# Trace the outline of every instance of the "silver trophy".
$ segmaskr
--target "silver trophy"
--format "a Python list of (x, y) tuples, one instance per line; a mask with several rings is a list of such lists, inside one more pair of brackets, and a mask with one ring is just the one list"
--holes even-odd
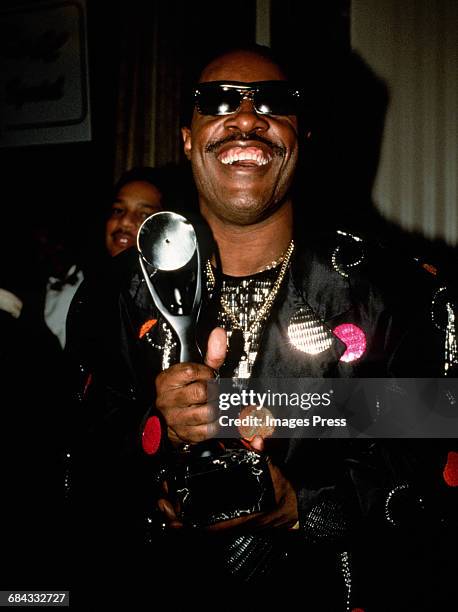
[(180, 343), (180, 362), (201, 361), (201, 356), (195, 338), (195, 330), (200, 309), (202, 288), (201, 281), (200, 255), (195, 230), (191, 223), (181, 215), (167, 211), (156, 213), (146, 219), (140, 227), (137, 238), (140, 265), (147, 285), (156, 307), (174, 331)]
[[(160, 478), (167, 481), (169, 494), (172, 500), (180, 508), (179, 517), (187, 526), (198, 528), (272, 508), (274, 497), (272, 484), (266, 459), (233, 440), (228, 448), (214, 439), (194, 445), (187, 445), (168, 456), (160, 472)], [(159, 212), (146, 219), (140, 228), (137, 239), (140, 265), (153, 302), (174, 331), (180, 343), (179, 362), (202, 362), (202, 357), (196, 342), (196, 329), (201, 303), (202, 286), (199, 249), (194, 227), (182, 216), (172, 212)]]

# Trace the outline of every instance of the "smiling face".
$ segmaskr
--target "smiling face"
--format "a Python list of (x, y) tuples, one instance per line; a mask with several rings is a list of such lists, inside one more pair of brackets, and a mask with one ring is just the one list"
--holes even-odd
[(160, 191), (153, 185), (146, 181), (133, 181), (126, 184), (118, 191), (116, 199), (112, 206), (110, 217), (107, 221), (105, 235), (106, 247), (110, 255), (114, 256), (122, 251), (135, 245), (138, 230), (143, 221), (152, 214), (162, 210)]
[[(287, 204), (288, 192), (291, 185), (298, 157), (297, 118), (293, 115), (268, 115), (256, 113), (251, 99), (243, 99), (238, 110), (228, 115), (219, 116), (203, 115), (195, 109), (190, 129), (183, 128), (184, 149), (186, 155), (191, 161), (202, 213), (210, 220), (215, 217), (224, 222), (239, 225), (249, 225), (257, 223), (268, 217), (280, 207)], [(245, 83), (264, 81), (285, 81), (286, 77), (278, 66), (266, 58), (254, 52), (238, 51), (221, 56), (204, 69), (199, 82), (234, 81)]]

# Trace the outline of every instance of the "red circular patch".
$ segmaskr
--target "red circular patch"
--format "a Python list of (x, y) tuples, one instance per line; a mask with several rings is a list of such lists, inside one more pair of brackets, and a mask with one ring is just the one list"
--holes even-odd
[(351, 323), (338, 325), (332, 332), (347, 346), (346, 350), (340, 358), (341, 361), (348, 362), (352, 362), (360, 358), (366, 350), (366, 338), (364, 332), (357, 326)]
[(453, 487), (458, 486), (458, 453), (451, 450), (448, 454), (447, 462), (443, 472), (443, 477), (445, 481), (448, 486)]
[(158, 450), (160, 445), (161, 437), (161, 427), (159, 418), (157, 416), (153, 416), (147, 419), (142, 436), (142, 443), (143, 449), (146, 453), (150, 455), (155, 454)]

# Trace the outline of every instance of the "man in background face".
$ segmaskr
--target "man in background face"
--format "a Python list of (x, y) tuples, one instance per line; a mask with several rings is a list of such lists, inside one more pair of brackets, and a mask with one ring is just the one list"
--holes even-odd
[(135, 246), (138, 229), (145, 219), (151, 215), (162, 210), (162, 194), (156, 186), (146, 181), (136, 180), (124, 184), (118, 191), (111, 209), (111, 213), (106, 223), (105, 239), (106, 247), (110, 255), (114, 256), (127, 249)]

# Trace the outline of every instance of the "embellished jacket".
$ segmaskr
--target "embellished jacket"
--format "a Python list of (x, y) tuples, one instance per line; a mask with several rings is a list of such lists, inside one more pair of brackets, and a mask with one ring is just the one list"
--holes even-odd
[[(297, 238), (292, 262), (264, 328), (251, 378), (381, 378), (435, 378), (457, 375), (458, 357), (455, 330), (456, 298), (430, 270), (343, 232), (330, 236)], [(67, 351), (73, 365), (76, 394), (73, 462), (89, 467), (82, 471), (81, 490), (90, 488), (99, 499), (110, 500), (111, 507), (128, 508), (123, 515), (128, 539), (134, 536), (134, 527), (144, 520), (144, 508), (151, 503), (151, 458), (144, 453), (141, 437), (148, 417), (154, 414), (154, 378), (173, 358), (176, 341), (154, 306), (141, 273), (136, 252), (130, 250), (111, 260), (102, 274), (86, 280), (76, 296), (69, 313)], [(323, 543), (343, 551), (364, 540), (368, 532), (379, 541), (393, 537), (394, 528), (447, 518), (448, 490), (442, 474), (453, 445), (434, 440), (292, 439), (284, 443), (273, 458), (293, 484), (298, 496), (301, 537), (311, 545)], [(363, 332), (352, 355), (345, 330)], [(211, 303), (204, 300), (201, 318), (211, 320)]]

